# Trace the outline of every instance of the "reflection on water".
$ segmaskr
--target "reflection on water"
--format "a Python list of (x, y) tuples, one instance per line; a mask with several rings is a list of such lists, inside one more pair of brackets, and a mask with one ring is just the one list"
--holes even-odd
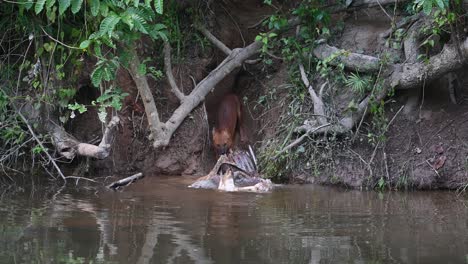
[(123, 192), (66, 189), (56, 190), (35, 188), (34, 192), (0, 196), (0, 263), (280, 263), (468, 263), (468, 201), (448, 192), (383, 193), (351, 191), (326, 187), (308, 186), (288, 186), (282, 187), (269, 194), (224, 193), (208, 190), (193, 190), (185, 187), (192, 179), (172, 177), (168, 178), (147, 178), (129, 187)]

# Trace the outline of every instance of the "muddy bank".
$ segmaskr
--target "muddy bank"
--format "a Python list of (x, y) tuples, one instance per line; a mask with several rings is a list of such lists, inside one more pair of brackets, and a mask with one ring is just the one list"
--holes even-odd
[[(296, 161), (279, 166), (288, 166), (287, 175), (281, 175), (281, 181), (337, 184), (355, 188), (370, 187), (436, 189), (440, 188), (455, 189), (465, 186), (468, 182), (467, 163), (466, 165), (468, 128), (466, 124), (468, 106), (464, 99), (468, 81), (465, 76), (458, 74), (459, 84), (456, 104), (451, 100), (446, 78), (424, 84), (416, 104), (408, 104), (409, 92), (399, 90), (385, 102), (385, 117), (388, 125), (384, 142), (376, 144), (369, 139), (374, 130), (371, 118), (362, 119), (357, 129), (336, 137), (333, 144), (323, 144), (319, 136), (310, 138), (315, 144), (305, 143), (289, 153)], [(203, 104), (198, 106), (176, 131), (168, 147), (157, 151), (152, 148), (144, 109), (132, 79), (125, 70), (118, 74), (118, 82), (122, 89), (130, 94), (125, 100), (121, 116), (121, 123), (110, 158), (102, 161), (92, 160), (89, 174), (115, 173), (119, 174), (140, 171), (150, 175), (163, 174), (173, 175), (186, 174), (205, 175), (216, 162), (211, 143), (211, 131), (215, 122), (215, 113), (221, 96), (229, 92), (237, 94), (244, 103), (243, 113), (248, 135), (248, 142), (261, 154), (276, 136), (284, 119), (279, 118), (285, 114), (292, 103), (290, 97), (292, 81), (288, 63), (280, 58), (273, 58), (271, 65), (258, 64), (246, 65), (227, 76), (207, 97)], [(243, 47), (252, 42), (262, 30), (258, 23), (275, 10), (259, 1), (225, 1), (212, 3), (204, 21), (211, 32), (230, 48)], [(380, 36), (390, 28), (390, 20), (380, 9), (376, 8), (333, 17), (334, 36), (329, 43), (353, 52), (377, 56), (388, 50)], [(202, 46), (195, 36), (200, 37), (180, 8), (182, 30), (193, 37), (186, 39), (179, 55), (183, 59), (173, 63), (173, 73), (183, 91), (188, 92), (225, 58), (225, 54), (210, 45)], [(165, 80), (148, 79), (163, 121), (167, 119), (179, 103)], [(68, 129), (83, 142), (92, 141), (94, 135), (99, 135), (101, 128), (95, 112), (89, 111), (73, 121)], [(339, 87), (339, 102), (335, 108), (345, 111), (354, 93), (347, 87)], [(139, 49), (140, 53), (150, 57), (157, 57), (162, 47), (148, 48), (144, 43)], [(396, 61), (403, 58), (402, 50), (392, 50), (389, 56)], [(304, 111), (314, 108), (310, 99), (305, 98), (300, 108)], [(286, 10), (295, 5), (295, 0), (281, 6)], [(155, 60), (151, 66), (163, 68), (162, 62)], [(298, 138), (297, 134), (291, 133), (290, 138)], [(329, 135), (324, 135), (322, 140), (329, 140)], [(273, 170), (267, 173), (275, 178)], [(286, 124), (295, 127), (299, 123)], [(71, 167), (77, 166), (76, 161)]]

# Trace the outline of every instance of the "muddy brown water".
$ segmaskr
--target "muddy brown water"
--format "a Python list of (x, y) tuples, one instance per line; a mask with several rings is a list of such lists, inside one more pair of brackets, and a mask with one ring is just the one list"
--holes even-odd
[(0, 263), (468, 263), (468, 200), (451, 192), (389, 192), (383, 193), (358, 191), (308, 185), (283, 186), (268, 194), (224, 193), (208, 190), (196, 190), (185, 188), (194, 179), (179, 177), (153, 177), (139, 181), (122, 192), (106, 191), (102, 189), (47, 188), (36, 186), (34, 192), (28, 191), (2, 194), (0, 201)]

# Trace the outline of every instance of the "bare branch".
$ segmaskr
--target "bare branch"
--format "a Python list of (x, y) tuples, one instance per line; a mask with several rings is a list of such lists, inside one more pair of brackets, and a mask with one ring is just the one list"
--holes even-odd
[(186, 96), (183, 102), (174, 112), (164, 125), (164, 131), (156, 137), (153, 146), (156, 148), (164, 147), (168, 145), (172, 135), (191, 111), (201, 103), (209, 92), (226, 76), (236, 68), (241, 66), (245, 60), (255, 54), (260, 50), (262, 43), (258, 41), (256, 41), (242, 49), (235, 49), (225, 58), (221, 64), (202, 80), (201, 80), (190, 94)]
[[(193, 26), (202, 33), (207, 39), (211, 41), (213, 45), (214, 45), (227, 55), (228, 55), (233, 51), (229, 48), (222, 42), (218, 39), (202, 25), (197, 24)], [(250, 64), (255, 64), (261, 61), (259, 59), (255, 59), (253, 60), (246, 60), (245, 63)], [(275, 55), (268, 54), (273, 57)]]
[(170, 86), (171, 86), (171, 90), (173, 93), (179, 100), (181, 102), (184, 100), (185, 96), (180, 90), (177, 85), (174, 78), (172, 71), (171, 56), (171, 49), (169, 41), (165, 41), (164, 44), (164, 60), (166, 75), (168, 79)]
[(320, 116), (316, 118), (321, 126), (322, 125), (328, 122), (327, 121), (324, 117), (325, 115), (324, 104), (322, 100), (316, 93), (312, 86), (311, 86), (304, 69), (304, 66), (301, 64), (299, 64), (299, 67), (302, 81), (307, 88), (312, 99), (314, 107), (314, 114)]
[(198, 30), (209, 40), (218, 48), (224, 53), (227, 55), (228, 55), (231, 53), (231, 49), (229, 48), (222, 42), (218, 39), (210, 32), (203, 26), (199, 24), (195, 24), (194, 27)]
[(145, 76), (140, 74), (138, 70), (140, 63), (139, 58), (135, 50), (133, 50), (132, 59), (129, 64), (129, 70), (132, 77), (138, 89), (142, 99), (151, 132), (151, 136), (153, 139), (157, 138), (162, 135), (163, 135), (165, 126), (161, 121), (160, 123), (159, 115), (154, 99)]

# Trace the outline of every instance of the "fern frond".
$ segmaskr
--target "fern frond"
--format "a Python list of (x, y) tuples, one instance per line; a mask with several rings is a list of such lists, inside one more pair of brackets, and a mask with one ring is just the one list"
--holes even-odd
[(121, 19), (120, 17), (115, 14), (112, 14), (104, 19), (101, 23), (99, 31), (99, 35), (102, 36), (106, 35), (106, 34), (110, 37), (111, 37), (114, 29)]
[(99, 87), (99, 86), (101, 82), (103, 77), (103, 73), (104, 71), (102, 66), (99, 66), (95, 68), (91, 74), (91, 79), (92, 83), (95, 87)]
[(163, 14), (163, 0), (155, 0), (154, 5), (155, 5), (155, 9), (158, 14)]

